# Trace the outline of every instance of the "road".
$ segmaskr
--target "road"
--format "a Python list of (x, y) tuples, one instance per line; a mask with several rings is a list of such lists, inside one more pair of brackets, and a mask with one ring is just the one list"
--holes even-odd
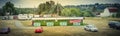
[(16, 20), (15, 22), (15, 26), (20, 29), (35, 29), (37, 27), (25, 27), (20, 21)]

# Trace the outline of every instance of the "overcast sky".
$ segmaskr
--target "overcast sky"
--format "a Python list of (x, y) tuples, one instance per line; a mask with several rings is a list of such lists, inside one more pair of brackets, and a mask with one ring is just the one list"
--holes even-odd
[[(39, 7), (37, 6), (41, 3), (43, 3), (47, 1), (51, 1), (49, 0), (0, 0), (0, 8), (7, 2), (9, 1), (13, 3), (15, 6), (16, 7), (29, 8)], [(88, 4), (101, 3), (120, 3), (120, 0), (52, 0), (56, 2), (54, 3), (59, 3), (64, 6), (67, 5), (75, 5)]]

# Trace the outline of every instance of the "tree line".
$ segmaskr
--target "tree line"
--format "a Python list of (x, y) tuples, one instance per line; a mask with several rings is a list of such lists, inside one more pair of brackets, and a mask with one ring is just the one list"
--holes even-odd
[[(30, 14), (28, 13), (36, 14), (40, 14), (38, 15), (45, 14), (55, 14), (61, 16), (65, 16), (70, 17), (68, 16), (75, 17), (94, 17), (95, 16), (92, 12), (88, 11), (83, 11), (79, 8), (67, 8), (58, 3), (56, 3), (53, 1), (47, 1), (44, 3), (39, 4), (38, 8), (32, 8), (34, 9), (30, 8), (18, 8), (14, 7), (14, 4), (10, 2), (7, 2), (2, 8), (3, 12), (0, 12), (0, 14), (5, 15), (8, 13), (10, 14), (8, 15), (12, 15), (25, 14)], [(120, 15), (120, 14), (116, 14), (119, 15)]]

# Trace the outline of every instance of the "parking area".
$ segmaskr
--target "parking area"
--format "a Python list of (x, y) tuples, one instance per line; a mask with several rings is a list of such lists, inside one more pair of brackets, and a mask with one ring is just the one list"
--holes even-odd
[[(120, 30), (113, 29), (109, 28), (107, 24), (108, 24), (108, 20), (102, 19), (104, 20), (98, 19), (97, 20), (95, 19), (96, 20), (91, 19), (87, 19), (83, 21), (85, 22), (84, 23), (94, 24), (98, 29), (98, 32), (92, 32), (86, 31), (82, 28), (85, 26), (54, 26), (50, 27), (49, 25), (49, 27), (45, 26), (42, 26), (44, 31), (42, 32), (44, 33), (34, 33), (34, 29), (20, 29), (16, 27), (15, 28), (14, 22), (17, 20), (4, 20), (3, 22), (7, 23), (5, 25), (9, 26), (10, 28), (11, 26), (11, 32), (8, 34), (0, 34), (0, 36), (120, 36), (119, 32), (120, 34)], [(37, 27), (32, 27), (35, 28)], [(0, 24), (0, 26), (1, 26), (1, 25)]]

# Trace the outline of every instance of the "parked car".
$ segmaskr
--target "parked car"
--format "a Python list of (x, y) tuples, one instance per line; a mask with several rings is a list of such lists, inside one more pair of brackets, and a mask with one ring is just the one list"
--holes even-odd
[(116, 29), (120, 29), (120, 22), (116, 21), (110, 21), (108, 24), (110, 28)]
[(43, 28), (41, 27), (37, 27), (39, 28), (35, 29), (35, 33), (42, 33), (43, 32)]
[(2, 20), (6, 20), (6, 17), (2, 17)]
[(10, 28), (9, 27), (5, 27), (0, 29), (0, 34), (6, 34), (10, 33)]
[(83, 28), (88, 31), (97, 32), (99, 30), (93, 25), (87, 25)]

